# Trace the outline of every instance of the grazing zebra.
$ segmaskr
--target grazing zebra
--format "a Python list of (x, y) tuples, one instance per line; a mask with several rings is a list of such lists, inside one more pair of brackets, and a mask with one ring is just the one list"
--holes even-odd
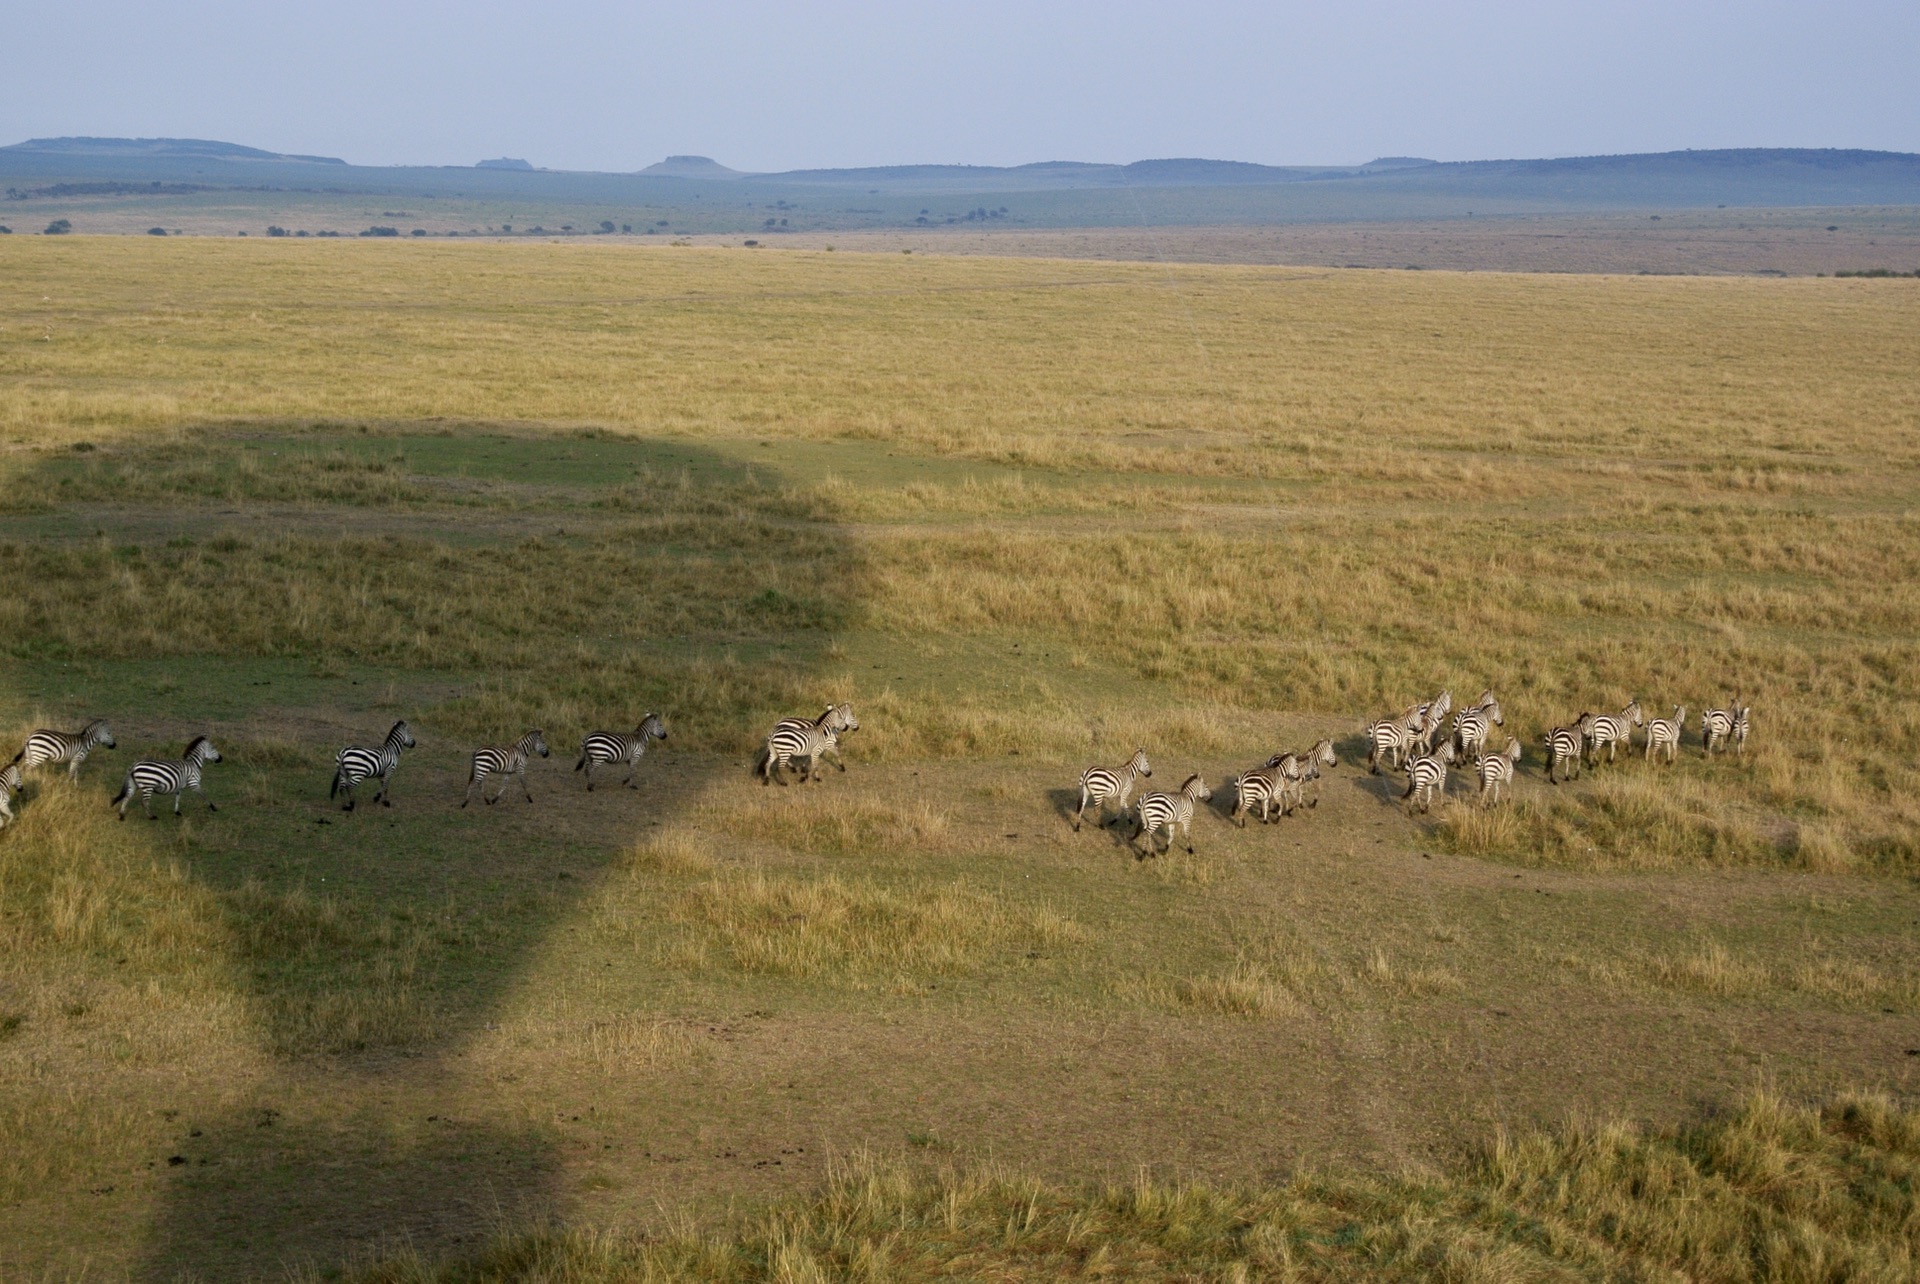
[[(1137, 779), (1151, 777), (1151, 770), (1143, 746), (1124, 764), (1115, 770), (1092, 765), (1082, 773), (1079, 781), (1081, 793), (1080, 805), (1072, 822), (1073, 831), (1079, 832), (1085, 810), (1092, 804), (1097, 814), (1102, 814), (1108, 802), (1112, 801), (1119, 810), (1114, 820), (1124, 817)], [(1100, 823), (1103, 828), (1112, 821), (1103, 817)]]
[(1165, 830), (1167, 852), (1172, 849), (1174, 829), (1178, 825), (1186, 839), (1186, 851), (1192, 855), (1191, 823), (1196, 803), (1210, 799), (1212, 794), (1199, 774), (1189, 777), (1177, 793), (1153, 792), (1144, 796), (1137, 805), (1139, 829), (1132, 841), (1146, 837), (1147, 855), (1156, 855), (1154, 833)]
[(68, 733), (47, 729), (36, 730), (28, 738), (25, 745), (12, 761), (28, 772), (45, 763), (69, 763), (69, 779), (77, 779), (78, 770), (95, 747), (116, 748), (116, 743), (106, 721), (97, 719), (87, 724), (79, 733)]
[(1481, 802), (1489, 804), (1498, 801), (1501, 789), (1510, 787), (1515, 773), (1515, 768), (1522, 754), (1521, 742), (1514, 738), (1502, 751), (1489, 755), (1484, 753), (1477, 757), (1475, 764), (1480, 786)]
[[(119, 793), (111, 800), (110, 805), (117, 808), (121, 822), (136, 792), (140, 795), (149, 820), (157, 819), (151, 808), (151, 798), (156, 794), (173, 797), (175, 815), (180, 816), (182, 798), (186, 791), (193, 790), (205, 798), (202, 782), (203, 766), (223, 760), (207, 736), (199, 736), (189, 743), (180, 761), (138, 761), (131, 768)], [(217, 806), (209, 799), (209, 811), (217, 811)]]
[(1687, 711), (1684, 707), (1676, 706), (1671, 719), (1659, 718), (1649, 720), (1645, 726), (1646, 757), (1650, 762), (1659, 750), (1665, 748), (1668, 763), (1674, 762), (1685, 724)]
[[(511, 746), (503, 747), (490, 746), (479, 749), (473, 755), (469, 786), (461, 807), (465, 808), (471, 801), (476, 788), (480, 789), (483, 800), (489, 805), (499, 801), (512, 778), (520, 779), (528, 804), (533, 801), (525, 775), (530, 755), (549, 757), (549, 749), (542, 732), (537, 729), (528, 732)], [(491, 776), (501, 776), (500, 787), (492, 798), (485, 798), (483, 783)]]
[(1431, 754), (1434, 740), (1452, 708), (1452, 698), (1450, 690), (1444, 690), (1428, 704), (1417, 706), (1421, 724), (1417, 730), (1416, 743), (1422, 754)]
[(1453, 741), (1461, 759), (1484, 755), (1486, 742), (1492, 727), (1505, 725), (1501, 707), (1490, 691), (1485, 691), (1474, 707), (1463, 709), (1453, 717)]
[(1421, 707), (1417, 706), (1394, 719), (1381, 719), (1370, 724), (1362, 731), (1369, 743), (1368, 767), (1372, 774), (1379, 774), (1379, 762), (1384, 758), (1391, 758), (1391, 765), (1398, 769), (1404, 757), (1416, 747), (1426, 727), (1425, 715)]
[(1624, 744), (1631, 750), (1631, 735), (1633, 728), (1641, 726), (1645, 720), (1639, 703), (1635, 698), (1617, 715), (1590, 715), (1584, 732), (1591, 761), (1597, 765), (1599, 749), (1604, 745), (1607, 749), (1609, 762), (1614, 762), (1617, 746)]
[(1246, 771), (1233, 781), (1237, 800), (1231, 818), (1244, 830), (1246, 813), (1258, 808), (1261, 824), (1269, 823), (1271, 810), (1277, 803), (1285, 814), (1290, 781), (1283, 773), (1281, 762), (1297, 766), (1292, 754), (1278, 756), (1265, 767)]
[(1550, 783), (1561, 783), (1555, 772), (1568, 777), (1577, 776), (1583, 759), (1586, 729), (1592, 718), (1590, 713), (1583, 712), (1571, 725), (1549, 729), (1544, 738), (1544, 747), (1549, 764), (1548, 777)]
[(845, 766), (838, 762), (838, 732), (809, 721), (802, 721), (799, 726), (779, 725), (770, 733), (754, 766), (754, 773), (762, 777), (763, 786), (776, 781), (784, 788), (787, 783), (782, 772), (782, 767), (790, 767), (797, 759), (806, 758), (806, 767), (799, 772), (802, 783), (817, 779), (821, 756), (831, 754), (843, 772)]
[(1407, 762), (1405, 769), (1409, 777), (1409, 787), (1403, 798), (1410, 802), (1417, 801), (1423, 813), (1428, 811), (1436, 794), (1443, 802), (1447, 767), (1456, 759), (1451, 742), (1442, 744), (1437, 752), (1424, 754), (1410, 758)]
[(390, 779), (404, 749), (415, 747), (416, 743), (406, 722), (402, 720), (394, 725), (380, 748), (374, 749), (358, 746), (344, 747), (336, 756), (336, 773), (330, 791), (330, 799), (344, 793), (348, 798), (343, 810), (350, 812), (354, 810), (357, 800), (354, 789), (364, 780), (377, 777), (380, 782), (374, 800), (390, 807)]
[[(1320, 766), (1333, 767), (1339, 763), (1331, 739), (1324, 737), (1302, 753), (1283, 753), (1270, 758), (1266, 764), (1266, 768), (1277, 768), (1282, 772), (1283, 785), (1281, 797), (1285, 814), (1290, 814), (1294, 808), (1305, 801), (1304, 789), (1307, 781), (1320, 779)], [(1307, 806), (1317, 807), (1317, 796)]]
[(574, 770), (586, 772), (587, 792), (593, 791), (592, 773), (596, 765), (623, 763), (629, 768), (624, 784), (632, 788), (638, 761), (645, 752), (649, 740), (664, 741), (668, 736), (664, 723), (657, 713), (648, 713), (631, 735), (602, 732), (591, 733), (584, 738), (581, 747), (581, 757)]
[(20, 793), (23, 788), (22, 776), (18, 766), (14, 764), (10, 764), (4, 768), (0, 768), (0, 829), (4, 829), (14, 819), (10, 803), (12, 797)]

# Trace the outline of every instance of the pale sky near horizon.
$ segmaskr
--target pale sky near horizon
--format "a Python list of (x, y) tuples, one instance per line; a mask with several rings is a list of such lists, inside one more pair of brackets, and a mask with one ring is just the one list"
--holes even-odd
[(686, 152), (752, 170), (929, 162), (986, 164), (1195, 156), (1274, 163), (1355, 163), (1386, 154), (1457, 160), (1748, 146), (1856, 147), (1920, 152), (1920, 2), (1708, 3), (1682, 0), (1579, 4), (1477, 0), (1450, 5), (1373, 0), (1342, 4), (999, 0), (939, 6), (727, 0), (669, 5), (598, 0), (341, 0), (324, 6), (193, 0), (162, 6), (125, 0), (21, 1), (5, 18), (0, 143), (54, 135), (193, 136), (374, 164), (465, 164), (506, 154), (555, 168), (626, 171)]

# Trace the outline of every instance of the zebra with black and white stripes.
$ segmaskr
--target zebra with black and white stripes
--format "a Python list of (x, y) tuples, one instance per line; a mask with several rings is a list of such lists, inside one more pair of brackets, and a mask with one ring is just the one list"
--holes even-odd
[[(129, 771), (120, 791), (109, 804), (119, 810), (119, 820), (124, 821), (127, 808), (137, 792), (150, 821), (157, 819), (150, 806), (153, 795), (173, 796), (175, 816), (181, 815), (181, 803), (185, 792), (191, 790), (206, 798), (202, 784), (204, 765), (222, 761), (221, 755), (206, 736), (199, 736), (188, 744), (182, 758), (177, 761), (145, 760), (136, 762)], [(207, 798), (209, 811), (218, 811), (217, 805)]]
[(0, 829), (6, 828), (14, 819), (11, 803), (12, 798), (19, 795), (23, 789), (23, 780), (18, 764), (11, 763), (4, 768), (0, 768)]
[[(1141, 746), (1127, 762), (1114, 769), (1097, 766), (1089, 766), (1080, 776), (1080, 804), (1072, 822), (1073, 832), (1079, 832), (1084, 814), (1090, 805), (1094, 807), (1102, 828), (1126, 815), (1133, 789), (1138, 779), (1150, 778), (1152, 773), (1145, 751)], [(1117, 814), (1110, 819), (1103, 814), (1109, 801), (1117, 807)]]
[(805, 766), (797, 771), (802, 783), (817, 780), (820, 758), (830, 754), (844, 772), (844, 765), (838, 762), (838, 732), (810, 721), (803, 721), (796, 725), (779, 725), (769, 734), (754, 765), (754, 774), (761, 776), (763, 785), (777, 782), (784, 788), (787, 784), (782, 769), (791, 768), (799, 759), (805, 759)]
[(1514, 778), (1515, 770), (1523, 752), (1521, 743), (1516, 737), (1504, 749), (1492, 754), (1481, 753), (1474, 762), (1480, 786), (1480, 797), (1483, 804), (1498, 802), (1501, 790), (1509, 788)]
[(1591, 720), (1592, 714), (1583, 712), (1571, 725), (1548, 729), (1544, 737), (1543, 744), (1548, 762), (1548, 778), (1550, 783), (1557, 784), (1561, 782), (1560, 777), (1571, 778), (1578, 775), (1583, 761), (1586, 729)]
[(1445, 689), (1431, 701), (1417, 707), (1420, 724), (1416, 732), (1416, 746), (1423, 755), (1432, 753), (1435, 737), (1439, 732), (1452, 708), (1453, 698), (1449, 689)]
[(1731, 746), (1736, 752), (1742, 751), (1750, 726), (1750, 708), (1742, 704), (1738, 697), (1729, 697), (1725, 708), (1707, 710), (1701, 715), (1703, 751), (1710, 756), (1717, 746), (1723, 751)]
[(1647, 721), (1645, 729), (1645, 756), (1648, 761), (1652, 761), (1657, 753), (1664, 748), (1669, 764), (1675, 760), (1685, 725), (1687, 710), (1681, 706), (1675, 706), (1672, 718), (1657, 718)]
[(667, 728), (658, 713), (648, 713), (632, 734), (601, 732), (590, 733), (582, 741), (580, 759), (574, 771), (585, 771), (588, 793), (593, 790), (592, 774), (595, 767), (604, 764), (624, 763), (629, 768), (623, 784), (632, 788), (639, 759), (643, 756), (650, 741), (663, 741), (668, 738)]
[(1491, 728), (1504, 726), (1503, 714), (1498, 701), (1490, 690), (1483, 692), (1478, 702), (1472, 707), (1464, 708), (1455, 714), (1453, 724), (1453, 742), (1461, 759), (1476, 758), (1483, 755)]
[(1733, 748), (1736, 753), (1743, 753), (1745, 744), (1750, 732), (1750, 707), (1740, 703), (1736, 708), (1732, 733)]
[(1249, 770), (1234, 778), (1235, 804), (1231, 817), (1239, 828), (1244, 829), (1246, 814), (1258, 808), (1260, 823), (1270, 823), (1272, 809), (1278, 806), (1285, 815), (1285, 799), (1289, 781), (1282, 773), (1280, 759), (1291, 761), (1293, 755), (1278, 755), (1264, 767)]
[(403, 750), (415, 747), (416, 743), (406, 720), (396, 722), (378, 749), (350, 745), (336, 754), (336, 771), (330, 791), (330, 799), (346, 793), (347, 801), (343, 809), (350, 813), (356, 806), (355, 788), (366, 779), (377, 778), (379, 782), (374, 801), (390, 807), (390, 782)]
[[(533, 800), (526, 778), (526, 770), (531, 756), (549, 757), (549, 748), (540, 729), (531, 730), (510, 746), (485, 746), (473, 753), (469, 787), (461, 805), (463, 809), (470, 804), (475, 790), (479, 789), (484, 802), (491, 806), (501, 798), (512, 779), (520, 779), (527, 803), (531, 804)], [(493, 797), (487, 798), (484, 792), (484, 782), (495, 775), (501, 778), (500, 786)]]
[(49, 729), (36, 730), (28, 738), (24, 746), (12, 761), (24, 771), (30, 771), (44, 764), (66, 762), (69, 766), (69, 778), (76, 781), (79, 768), (96, 747), (111, 749), (118, 747), (105, 720), (95, 719), (77, 733), (67, 733)]
[(1379, 763), (1384, 758), (1390, 758), (1392, 767), (1399, 769), (1403, 759), (1417, 747), (1426, 727), (1424, 706), (1415, 706), (1396, 718), (1381, 719), (1369, 724), (1362, 731), (1369, 744), (1368, 768), (1372, 774), (1379, 774)]
[(1626, 745), (1630, 752), (1632, 730), (1644, 724), (1644, 716), (1638, 701), (1634, 699), (1617, 715), (1605, 714), (1589, 716), (1585, 734), (1590, 761), (1597, 766), (1599, 750), (1606, 746), (1609, 763), (1616, 761), (1617, 746)]
[(1432, 802), (1437, 795), (1443, 802), (1447, 770), (1455, 758), (1452, 743), (1442, 743), (1437, 751), (1414, 756), (1407, 761), (1405, 769), (1409, 778), (1409, 786), (1403, 797), (1410, 807), (1417, 801), (1423, 813), (1429, 811)]
[(800, 717), (783, 719), (776, 724), (775, 730), (786, 729), (798, 730), (809, 726), (822, 728), (833, 732), (837, 736), (844, 736), (847, 732), (859, 729), (859, 723), (849, 702), (829, 705), (819, 717), (811, 719)]
[(1330, 768), (1337, 766), (1338, 760), (1331, 738), (1324, 737), (1304, 752), (1278, 754), (1268, 760), (1266, 767), (1280, 770), (1283, 785), (1280, 796), (1284, 814), (1290, 815), (1295, 808), (1303, 803), (1310, 807), (1317, 807), (1318, 795), (1309, 803), (1305, 799), (1305, 787), (1308, 782), (1321, 778), (1320, 766)]
[(1175, 826), (1179, 827), (1186, 840), (1186, 851), (1192, 855), (1191, 824), (1196, 804), (1211, 798), (1212, 793), (1198, 773), (1189, 777), (1176, 793), (1152, 792), (1141, 798), (1136, 809), (1139, 828), (1130, 843), (1145, 837), (1148, 856), (1157, 855), (1153, 835), (1164, 830), (1167, 851), (1171, 851)]

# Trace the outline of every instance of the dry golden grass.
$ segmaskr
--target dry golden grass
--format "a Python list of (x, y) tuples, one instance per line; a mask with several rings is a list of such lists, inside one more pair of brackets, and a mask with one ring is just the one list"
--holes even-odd
[(1672, 1132), (1650, 1133), (1624, 1123), (1572, 1123), (1557, 1131), (1505, 1137), (1441, 1174), (1367, 1180), (1330, 1174), (1241, 1189), (1141, 1175), (1128, 1184), (1065, 1187), (991, 1167), (925, 1172), (860, 1156), (840, 1166), (825, 1189), (707, 1233), (686, 1224), (647, 1236), (550, 1230), (504, 1235), (478, 1256), (452, 1263), (405, 1252), (357, 1273), (371, 1284), (522, 1281), (930, 1279), (1367, 1280), (1693, 1279), (1734, 1282), (1903, 1281), (1920, 1265), (1913, 1178), (1920, 1165), (1920, 1118), (1878, 1096), (1845, 1096), (1816, 1112), (1760, 1093), (1727, 1118)]

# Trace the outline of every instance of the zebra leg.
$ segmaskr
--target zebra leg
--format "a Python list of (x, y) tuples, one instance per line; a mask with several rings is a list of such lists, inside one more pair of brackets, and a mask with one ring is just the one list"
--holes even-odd
[[(1191, 837), (1191, 823), (1190, 821), (1183, 824), (1183, 835), (1186, 841), (1186, 849), (1189, 855), (1194, 854), (1194, 849)], [(1171, 846), (1171, 834), (1169, 830), (1169, 846)]]
[(343, 812), (351, 812), (355, 809), (357, 798), (354, 785), (349, 784), (341, 786), (341, 792), (346, 794), (347, 801), (342, 808)]
[(594, 788), (592, 776), (595, 764), (593, 759), (590, 755), (583, 758), (583, 767), (586, 778), (586, 789), (590, 794)]
[[(1085, 810), (1089, 800), (1088, 792), (1083, 785), (1080, 802), (1071, 823), (1072, 830), (1076, 833), (1080, 831)], [(1102, 822), (1103, 828), (1105, 823), (1104, 818)]]
[(383, 774), (380, 778), (380, 786), (376, 798), (385, 806), (390, 808), (393, 806), (390, 795), (391, 782), (390, 775)]
[(531, 794), (527, 778), (526, 771), (517, 773), (517, 778), (521, 781), (526, 802), (531, 805), (534, 800)]
[(217, 812), (217, 805), (205, 794), (203, 786), (195, 785), (194, 790), (207, 804), (210, 811)]

